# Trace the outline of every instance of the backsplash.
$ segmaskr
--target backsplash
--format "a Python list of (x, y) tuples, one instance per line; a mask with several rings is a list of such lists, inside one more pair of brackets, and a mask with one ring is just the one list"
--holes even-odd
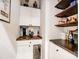
[(20, 36), (23, 36), (23, 28), (25, 28), (25, 33), (26, 31), (25, 35), (29, 35), (29, 31), (33, 31), (34, 35), (32, 36), (37, 36), (38, 32), (39, 31), (40, 33), (39, 29), (40, 31), (40, 26), (20, 26)]

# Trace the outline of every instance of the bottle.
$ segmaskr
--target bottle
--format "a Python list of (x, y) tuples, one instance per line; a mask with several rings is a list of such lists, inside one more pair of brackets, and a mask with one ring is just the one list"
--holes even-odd
[(25, 0), (23, 4), (23, 6), (29, 7), (29, 3), (28, 5), (29, 1), (30, 0)]
[(33, 7), (36, 8), (37, 8), (37, 4), (36, 0), (33, 4)]
[(67, 29), (66, 36), (66, 40), (69, 40), (69, 31)]
[(74, 44), (73, 32), (71, 31), (69, 31), (69, 39), (70, 43)]
[(39, 29), (37, 32), (37, 37), (39, 37)]

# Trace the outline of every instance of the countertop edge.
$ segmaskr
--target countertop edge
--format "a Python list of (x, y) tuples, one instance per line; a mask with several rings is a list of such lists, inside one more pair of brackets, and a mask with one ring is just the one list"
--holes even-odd
[(18, 41), (24, 41), (35, 40), (43, 40), (41, 39), (32, 39), (26, 40), (28, 39), (25, 39), (21, 40), (15, 40)]

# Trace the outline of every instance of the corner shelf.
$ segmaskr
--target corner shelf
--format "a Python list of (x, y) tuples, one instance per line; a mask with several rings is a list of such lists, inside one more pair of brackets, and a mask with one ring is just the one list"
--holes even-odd
[(61, 0), (55, 7), (59, 9), (64, 9), (70, 6), (71, 1), (69, 0)]
[(54, 26), (61, 27), (67, 27), (74, 26), (78, 26), (78, 22), (72, 22), (72, 23), (60, 24)]
[(78, 13), (78, 5), (77, 4), (73, 6), (66, 9), (60, 13), (54, 16), (56, 16), (61, 18), (64, 17), (68, 17)]

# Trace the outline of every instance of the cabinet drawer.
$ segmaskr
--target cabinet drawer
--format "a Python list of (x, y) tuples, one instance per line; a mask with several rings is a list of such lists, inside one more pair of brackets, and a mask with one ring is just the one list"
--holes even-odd
[(27, 40), (29, 41), (17, 41), (17, 45), (27, 45), (31, 44), (31, 41)]
[(42, 44), (42, 40), (40, 39), (41, 40), (36, 40), (32, 39), (34, 40), (30, 40), (22, 41), (17, 41), (17, 46), (20, 45), (18, 46), (29, 45), (33, 45), (38, 44)]
[(17, 52), (22, 53), (30, 52), (30, 51), (33, 47), (28, 45), (25, 45), (21, 46), (17, 46)]
[(32, 40), (32, 43), (33, 45), (38, 44), (42, 44), (42, 40)]

